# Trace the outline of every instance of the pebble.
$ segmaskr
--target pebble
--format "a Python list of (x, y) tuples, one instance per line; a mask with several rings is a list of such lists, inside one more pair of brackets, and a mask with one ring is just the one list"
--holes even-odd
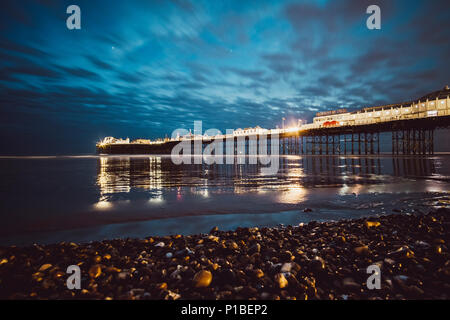
[(43, 264), (39, 269), (40, 272), (46, 271), (48, 269), (52, 267), (52, 265), (50, 264)]
[(168, 292), (166, 296), (165, 295), (165, 300), (177, 300), (181, 298), (181, 295), (172, 291), (168, 290)]
[(430, 248), (431, 245), (424, 241), (416, 241), (415, 244), (416, 246), (426, 249)]
[(177, 265), (177, 269), (172, 272), (170, 276), (172, 278), (176, 278), (181, 279), (181, 273), (183, 269), (184, 268), (180, 265)]
[(376, 221), (366, 221), (365, 224), (367, 228), (377, 227), (380, 226), (380, 222)]
[(210, 271), (204, 270), (202, 270), (195, 274), (193, 281), (194, 281), (194, 286), (197, 287), (208, 287), (210, 284), (212, 280), (212, 274)]
[(215, 233), (219, 231), (219, 228), (216, 226), (212, 228), (209, 233), (211, 234)]
[(326, 265), (324, 259), (318, 256), (315, 256), (310, 262), (310, 268), (314, 271), (321, 271), (325, 269)]
[(141, 288), (135, 288), (130, 290), (130, 295), (134, 296), (138, 296), (144, 294), (145, 290)]
[[(119, 239), (79, 244), (66, 243), (25, 247), (0, 247), (0, 299), (166, 299), (170, 300), (185, 299), (350, 299), (450, 299), (450, 287), (445, 280), (450, 276), (450, 261), (447, 241), (450, 237), (450, 209), (429, 214), (412, 215), (396, 214), (369, 219), (346, 220), (334, 222), (312, 222), (298, 226), (251, 228), (241, 228), (231, 231), (223, 231), (213, 228), (212, 233), (185, 236), (181, 235), (141, 239)], [(65, 290), (67, 276), (64, 265), (78, 264), (82, 271), (82, 290)], [(365, 269), (372, 264), (376, 264), (382, 268), (382, 290), (370, 290), (364, 285), (368, 275)], [(367, 222), (379, 222), (374, 225)]]
[(354, 291), (358, 291), (361, 287), (361, 285), (355, 282), (356, 281), (352, 278), (344, 278), (342, 282), (343, 287), (349, 290)]
[(414, 252), (407, 246), (403, 246), (394, 251), (389, 252), (388, 255), (390, 256), (405, 257), (410, 258), (414, 256)]
[(127, 272), (119, 272), (117, 276), (119, 278), (117, 279), (123, 280), (127, 279), (129, 277), (129, 273)]
[(280, 272), (285, 273), (286, 273), (290, 272), (292, 268), (292, 264), (290, 263), (284, 263), (281, 268), (280, 271)]
[(264, 273), (261, 269), (257, 269), (255, 272), (256, 277), (258, 278), (262, 278), (264, 277)]
[(250, 247), (249, 250), (249, 254), (258, 253), (260, 253), (261, 249), (261, 245), (258, 243), (256, 243), (256, 244)]
[(94, 279), (99, 277), (102, 273), (102, 271), (101, 266), (97, 264), (98, 265), (93, 265), (89, 270), (89, 276)]
[(279, 287), (281, 289), (285, 288), (288, 284), (288, 281), (283, 273), (279, 273), (275, 275), (275, 280)]
[(406, 281), (410, 278), (408, 276), (404, 275), (398, 275), (394, 277), (394, 279), (402, 281)]
[(355, 247), (354, 249), (355, 253), (357, 253), (359, 255), (367, 255), (369, 254), (369, 250), (368, 246), (358, 246), (360, 247)]
[(269, 299), (271, 295), (267, 292), (262, 292), (261, 295), (261, 299), (266, 300), (268, 300)]

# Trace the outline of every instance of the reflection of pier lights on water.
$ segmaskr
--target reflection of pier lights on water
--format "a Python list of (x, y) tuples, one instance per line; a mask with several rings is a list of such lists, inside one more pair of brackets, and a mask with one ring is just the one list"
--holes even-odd
[[(163, 188), (161, 162), (161, 157), (156, 157), (155, 156), (142, 158), (122, 157), (100, 157), (99, 161), (97, 179), (97, 184), (100, 190), (100, 196), (105, 202), (108, 194), (123, 193), (129, 193), (132, 188), (138, 188), (146, 190), (152, 190), (161, 191)], [(161, 192), (154, 198), (161, 199), (162, 195)]]
[[(423, 177), (437, 174), (433, 159), (426, 157), (416, 157), (412, 156), (396, 157), (360, 156), (308, 156), (298, 157), (302, 172), (301, 176), (304, 184), (309, 184), (330, 185), (342, 183), (351, 180), (356, 179), (353, 183), (358, 179), (369, 179), (373, 176), (390, 175), (404, 177)], [(285, 157), (280, 157), (280, 169), (289, 176), (289, 158)], [(290, 159), (295, 159), (291, 156)]]
[[(100, 157), (99, 162), (97, 178), (97, 184), (100, 188), (100, 192), (101, 196), (112, 193), (126, 192), (130, 192), (130, 163), (129, 159), (125, 158), (120, 158), (115, 160), (114, 169), (110, 165), (110, 158), (106, 157)], [(111, 174), (111, 170), (116, 170), (121, 174)]]
[(279, 203), (292, 204), (296, 204), (300, 202), (304, 201), (308, 192), (308, 189), (301, 185), (297, 183), (293, 183), (286, 186), (286, 189), (281, 192), (278, 198)]
[(263, 194), (267, 192), (279, 192), (278, 201), (285, 203), (290, 203), (301, 200), (309, 188), (335, 188), (340, 194), (344, 192), (357, 192), (357, 185), (373, 185), (386, 183), (384, 176), (395, 176), (409, 178), (434, 177), (438, 179), (447, 173), (435, 165), (435, 159), (428, 157), (406, 156), (399, 157), (383, 156), (317, 156), (306, 155), (304, 156), (282, 156), (279, 163), (280, 169), (276, 176), (263, 176), (257, 168), (261, 165), (241, 164), (223, 164), (173, 165), (170, 158), (154, 156), (144, 157), (100, 157), (98, 163), (98, 171), (97, 182), (100, 192), (99, 201), (94, 205), (98, 209), (109, 209), (128, 196), (119, 193), (129, 193), (138, 188), (148, 192), (148, 196), (143, 192), (144, 198), (149, 200), (152, 205), (157, 205), (164, 201), (165, 191), (176, 190), (177, 200), (183, 200), (187, 194), (206, 197), (222, 193), (244, 194), (253, 192)]

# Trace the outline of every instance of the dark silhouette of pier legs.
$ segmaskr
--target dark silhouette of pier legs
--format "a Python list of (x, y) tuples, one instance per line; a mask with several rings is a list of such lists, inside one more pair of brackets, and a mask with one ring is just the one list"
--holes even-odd
[[(350, 132), (342, 134), (337, 133), (335, 134), (311, 135), (290, 138), (281, 139), (281, 144), (282, 154), (300, 154), (323, 155), (338, 155), (342, 154), (361, 155), (369, 155), (380, 154), (381, 151), (380, 140), (381, 131), (373, 131), (369, 132)], [(427, 128), (423, 129), (409, 128), (411, 129), (400, 129), (391, 131), (392, 137), (392, 145), (391, 152), (395, 155), (405, 154), (422, 155), (433, 154), (434, 146), (434, 129)]]
[(404, 130), (396, 130), (392, 132), (392, 154), (398, 155), (401, 154), (410, 154), (419, 155), (434, 154), (434, 129), (408, 129)]
[[(301, 155), (305, 154), (318, 155), (339, 155), (343, 154), (360, 155), (369, 155), (380, 154), (380, 131), (376, 130), (364, 132), (365, 131), (333, 131), (329, 133), (325, 131), (315, 134), (304, 135), (300, 134), (294, 134), (279, 137), (279, 155)], [(434, 154), (434, 128), (430, 127), (424, 128), (393, 128), (390, 130), (392, 137), (391, 151), (393, 155), (430, 155)], [(251, 138), (246, 137), (234, 138), (231, 142), (223, 141), (222, 150), (216, 149), (208, 150), (214, 154), (222, 153), (225, 154), (229, 151), (241, 156), (260, 152), (260, 141), (261, 137), (259, 135)], [(122, 152), (130, 154), (149, 153), (150, 147), (143, 145), (136, 145), (130, 144), (120, 146)], [(205, 149), (214, 140), (202, 141), (190, 141), (190, 150), (192, 155), (202, 155)], [(154, 154), (169, 154), (178, 141), (173, 143), (159, 146), (159, 150), (155, 148)], [(264, 148), (268, 154), (272, 154), (271, 146), (272, 142), (269, 137), (265, 137)], [(102, 152), (110, 153), (114, 153), (111, 146), (107, 146), (102, 149)]]
[(301, 145), (299, 148), (299, 154), (309, 154), (313, 155), (318, 154), (330, 155), (353, 154), (376, 154), (380, 153), (380, 132), (365, 133), (357, 132), (358, 133), (352, 132), (353, 133), (337, 134), (311, 135), (300, 137), (299, 142)]

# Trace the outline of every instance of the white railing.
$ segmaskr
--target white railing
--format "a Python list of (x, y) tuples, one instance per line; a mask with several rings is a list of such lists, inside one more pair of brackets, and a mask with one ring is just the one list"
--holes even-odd
[[(325, 120), (307, 125), (301, 126), (300, 130), (335, 127), (343, 126), (364, 125), (401, 120), (419, 119), (423, 118), (445, 116), (450, 116), (450, 101), (448, 97), (445, 99), (439, 99), (421, 102), (406, 106), (382, 108), (381, 110), (373, 111), (375, 110), (362, 111), (352, 114), (345, 115), (342, 119), (339, 119), (338, 124), (334, 126), (326, 126), (323, 124)], [(333, 116), (327, 117), (327, 121), (333, 120)]]

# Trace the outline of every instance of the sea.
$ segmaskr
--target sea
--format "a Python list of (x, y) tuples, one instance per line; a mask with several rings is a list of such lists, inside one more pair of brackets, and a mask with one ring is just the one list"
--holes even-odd
[(175, 165), (169, 155), (137, 155), (17, 156), (0, 156), (0, 246), (15, 245), (46, 244), (62, 242), (86, 242), (117, 238), (140, 238), (165, 235), (206, 233), (215, 226), (222, 230), (231, 230), (241, 227), (295, 225), (312, 221), (331, 221), (399, 213), (414, 214), (426, 213), (434, 208), (450, 206), (450, 152), (442, 151), (430, 156), (405, 155), (393, 156), (387, 151), (378, 155), (298, 155), (280, 156), (278, 173), (274, 175), (263, 175), (259, 164), (188, 164)]

